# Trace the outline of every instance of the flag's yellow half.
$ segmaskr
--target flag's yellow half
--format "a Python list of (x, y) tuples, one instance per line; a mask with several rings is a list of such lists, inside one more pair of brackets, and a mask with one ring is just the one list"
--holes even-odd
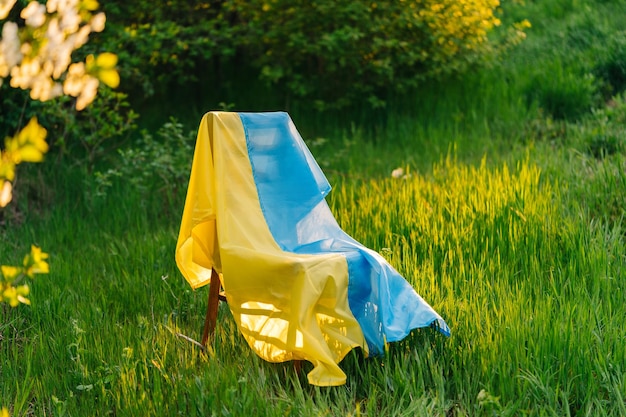
[(239, 328), (251, 347), (264, 359), (275, 362), (306, 358), (316, 366), (309, 375), (310, 383), (322, 385), (337, 385), (345, 383), (345, 374), (336, 365), (350, 349), (364, 344), (364, 339), (357, 322), (350, 312), (347, 300), (347, 264), (341, 255), (332, 253), (327, 255), (297, 255), (283, 252), (274, 241), (263, 217), (248, 157), (243, 127), (236, 113), (210, 113), (203, 118), (199, 131), (189, 187), (176, 256), (179, 267), (194, 289), (207, 283), (213, 266), (221, 273), (229, 305)]

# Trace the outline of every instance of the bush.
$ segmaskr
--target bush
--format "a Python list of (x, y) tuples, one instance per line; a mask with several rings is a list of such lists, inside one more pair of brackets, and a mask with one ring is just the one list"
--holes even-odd
[(120, 178), (129, 190), (146, 198), (150, 195), (157, 195), (159, 200), (167, 207), (172, 205), (175, 198), (181, 195), (186, 190), (190, 172), (196, 133), (195, 131), (185, 132), (182, 124), (175, 119), (171, 119), (157, 131), (156, 138), (144, 130), (140, 141), (136, 146), (119, 150), (117, 159), (112, 162), (112, 167), (103, 172), (97, 171), (94, 176), (96, 196), (104, 198)]
[(128, 91), (141, 91), (142, 95), (151, 95), (174, 84), (182, 85), (197, 80), (199, 76), (204, 76), (206, 65), (222, 56), (228, 57), (233, 54), (233, 43), (230, 39), (231, 30), (224, 26), (229, 23), (219, 14), (221, 2), (212, 1), (206, 2), (175, 0), (157, 3), (146, 0), (138, 1), (109, 1), (102, 5), (109, 18), (109, 28), (103, 33), (98, 42), (119, 51), (121, 76), (124, 80), (124, 88)]
[(261, 77), (270, 83), (285, 87), (289, 95), (313, 99), (320, 108), (340, 108), (358, 99), (367, 99), (375, 108), (387, 92), (402, 92), (425, 79), (462, 71), (472, 64), (483, 61), (492, 48), (487, 37), (489, 31), (501, 23), (494, 12), (500, 2), (493, 0), (463, 1), (394, 1), (362, 2), (329, 0), (313, 2), (301, 0), (246, 1), (232, 0), (231, 6), (240, 25), (245, 29), (240, 36), (248, 56), (261, 72)]
[[(212, 97), (232, 77), (232, 73), (247, 74), (249, 79), (258, 77), (273, 87), (274, 94), (281, 94), (288, 103), (291, 98), (302, 98), (313, 101), (319, 108), (340, 108), (366, 99), (373, 107), (381, 106), (387, 92), (403, 92), (426, 79), (462, 71), (474, 64), (482, 63), (499, 48), (488, 40), (488, 33), (501, 23), (497, 16), (499, 0), (414, 0), (369, 2), (349, 0), (324, 0), (313, 2), (302, 0), (232, 0), (201, 2), (174, 1), (158, 4), (146, 1), (132, 2), (109, 2), (105, 9), (117, 29), (103, 33), (102, 41), (109, 48), (125, 52), (120, 54), (123, 78), (135, 80), (130, 88), (140, 87), (150, 95), (157, 86), (185, 85), (198, 79), (215, 78), (215, 89), (210, 90)], [(505, 42), (522, 39), (524, 24), (514, 28)]]
[(107, 88), (103, 88), (92, 104), (86, 109), (80, 112), (73, 111), (67, 98), (61, 98), (40, 110), (43, 120), (46, 120), (48, 126), (54, 129), (55, 135), (52, 143), (62, 155), (69, 156), (74, 165), (83, 167), (87, 173), (93, 172), (97, 162), (104, 160), (117, 149), (122, 146), (136, 128), (135, 122), (138, 116), (130, 107), (127, 94), (113, 91)]

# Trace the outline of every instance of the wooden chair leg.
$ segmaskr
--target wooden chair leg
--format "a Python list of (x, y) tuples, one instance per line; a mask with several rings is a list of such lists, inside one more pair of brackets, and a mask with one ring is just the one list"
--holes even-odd
[[(206, 347), (209, 338), (213, 338), (214, 333), (217, 322), (217, 316), (219, 301), (226, 301), (225, 297), (221, 292), (221, 281), (217, 272), (213, 268), (212, 273), (211, 281), (209, 289), (208, 302), (204, 325), (203, 334), (201, 341), (202, 346)], [(292, 364), (297, 375), (302, 371), (302, 360), (294, 360)]]
[(213, 268), (209, 291), (208, 300), (208, 304), (205, 319), (203, 334), (201, 344), (206, 347), (208, 339), (213, 337), (217, 321), (217, 315), (220, 298), (221, 281), (220, 280), (219, 275)]

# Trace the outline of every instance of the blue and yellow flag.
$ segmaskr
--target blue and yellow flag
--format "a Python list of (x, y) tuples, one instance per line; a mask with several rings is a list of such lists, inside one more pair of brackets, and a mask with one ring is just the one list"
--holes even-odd
[(212, 267), (220, 274), (230, 309), (241, 333), (255, 352), (266, 361), (308, 360), (315, 366), (308, 376), (310, 384), (328, 386), (345, 384), (346, 376), (338, 364), (351, 349), (359, 346), (369, 355), (382, 355), (385, 343), (401, 340), (414, 328), (432, 326), (449, 336), (447, 324), (378, 253), (367, 248), (346, 234), (336, 222), (325, 200), (331, 187), (287, 114), (282, 112), (264, 113), (211, 112), (204, 115), (199, 129), (188, 191), (176, 251), (176, 259), (179, 269), (192, 287), (197, 288), (209, 283)]

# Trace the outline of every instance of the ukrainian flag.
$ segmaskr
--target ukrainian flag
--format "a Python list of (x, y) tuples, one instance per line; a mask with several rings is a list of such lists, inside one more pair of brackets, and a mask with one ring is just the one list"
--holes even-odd
[(191, 286), (197, 288), (209, 283), (212, 268), (220, 274), (230, 309), (241, 333), (255, 352), (266, 361), (308, 360), (315, 366), (308, 376), (310, 384), (329, 386), (345, 384), (346, 376), (338, 364), (351, 349), (359, 347), (371, 356), (383, 354), (385, 343), (402, 340), (412, 329), (431, 326), (449, 336), (449, 329), (445, 322), (378, 253), (365, 247), (346, 234), (336, 222), (325, 200), (331, 187), (287, 114), (283, 112), (261, 113), (210, 112), (204, 116), (199, 129), (188, 190), (176, 250), (177, 266)]

